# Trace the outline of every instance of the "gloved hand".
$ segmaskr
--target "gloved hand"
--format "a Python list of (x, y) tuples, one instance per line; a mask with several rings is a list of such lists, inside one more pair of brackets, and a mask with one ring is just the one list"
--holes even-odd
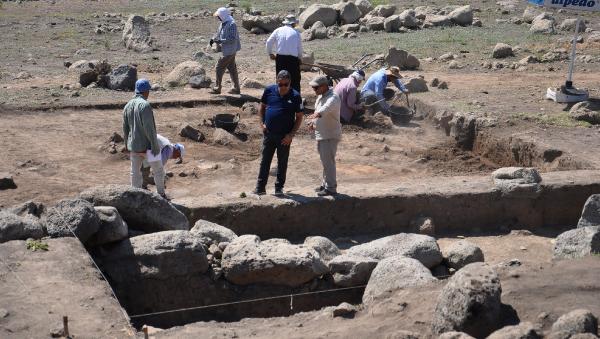
[(212, 47), (215, 42), (212, 38), (211, 40), (210, 38), (209, 45)]

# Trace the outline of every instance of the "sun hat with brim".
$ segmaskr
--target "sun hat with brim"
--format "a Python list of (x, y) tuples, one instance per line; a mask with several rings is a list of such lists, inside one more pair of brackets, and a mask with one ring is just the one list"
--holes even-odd
[(329, 85), (329, 82), (326, 76), (317, 76), (309, 82), (309, 85), (312, 87), (316, 87), (324, 85)]
[(388, 70), (394, 77), (398, 78), (402, 78), (402, 76), (400, 74), (400, 68), (396, 66), (391, 66), (393, 67), (389, 67)]
[(135, 93), (142, 93), (147, 92), (151, 90), (151, 86), (149, 81), (146, 79), (142, 79), (144, 78), (137, 80), (135, 84)]
[(296, 24), (298, 22), (295, 16), (296, 15), (291, 15), (287, 15), (282, 23), (282, 24), (287, 25)]

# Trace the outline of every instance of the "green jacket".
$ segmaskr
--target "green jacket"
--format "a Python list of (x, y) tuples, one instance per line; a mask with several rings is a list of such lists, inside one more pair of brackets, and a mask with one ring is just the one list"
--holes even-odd
[(132, 152), (145, 152), (150, 149), (154, 155), (160, 154), (160, 147), (158, 142), (153, 112), (150, 103), (146, 100), (141, 95), (137, 94), (134, 98), (129, 101), (126, 105), (123, 112), (123, 127), (124, 137), (127, 143), (128, 150)]

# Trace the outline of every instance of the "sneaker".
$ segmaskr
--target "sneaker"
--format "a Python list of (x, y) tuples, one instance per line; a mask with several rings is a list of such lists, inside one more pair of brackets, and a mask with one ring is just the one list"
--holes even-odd
[(252, 193), (256, 195), (264, 195), (266, 194), (266, 190), (264, 188), (260, 189), (261, 188), (255, 188)]
[(221, 89), (216, 87), (215, 87), (210, 90), (210, 94), (219, 94), (221, 93)]
[(275, 188), (275, 196), (278, 196), (279, 197), (284, 195), (283, 188)]
[(326, 196), (333, 196), (337, 194), (337, 193), (326, 189), (320, 190), (322, 191), (317, 192), (317, 196), (321, 196), (319, 197)]
[(231, 89), (226, 93), (231, 94), (240, 94), (240, 89), (233, 88)]
[(325, 189), (325, 188), (324, 186), (320, 186), (314, 189), (315, 192), (319, 192)]

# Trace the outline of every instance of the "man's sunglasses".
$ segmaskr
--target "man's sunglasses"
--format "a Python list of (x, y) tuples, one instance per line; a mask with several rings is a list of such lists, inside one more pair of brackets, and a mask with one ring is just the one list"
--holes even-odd
[(290, 83), (278, 83), (278, 87), (289, 87), (290, 85)]

